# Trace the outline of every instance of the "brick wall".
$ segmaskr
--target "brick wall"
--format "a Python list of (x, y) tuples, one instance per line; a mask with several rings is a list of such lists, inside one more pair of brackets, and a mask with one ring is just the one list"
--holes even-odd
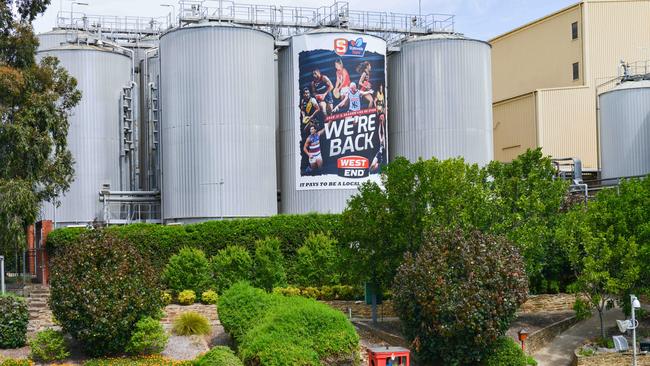
[(576, 296), (572, 294), (554, 294), (550, 295), (529, 295), (527, 302), (520, 307), (519, 312), (531, 313), (542, 312), (567, 311), (571, 311), (575, 302)]

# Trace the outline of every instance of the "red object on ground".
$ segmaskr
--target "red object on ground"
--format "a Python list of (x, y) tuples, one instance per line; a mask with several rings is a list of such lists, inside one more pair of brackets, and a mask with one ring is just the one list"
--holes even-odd
[(400, 347), (379, 347), (368, 349), (368, 366), (410, 366), (410, 352), (408, 349)]

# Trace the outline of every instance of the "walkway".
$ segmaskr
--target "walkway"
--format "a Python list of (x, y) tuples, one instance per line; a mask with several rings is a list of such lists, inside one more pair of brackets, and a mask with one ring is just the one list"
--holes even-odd
[[(555, 338), (550, 344), (536, 352), (533, 356), (538, 362), (538, 366), (568, 366), (572, 364), (574, 350), (581, 345), (586, 339), (598, 336), (600, 333), (600, 327), (599, 318), (597, 312), (592, 318), (582, 321)], [(618, 319), (625, 319), (625, 317), (620, 309), (614, 309), (604, 313), (604, 321), (605, 329), (616, 325), (615, 321)]]

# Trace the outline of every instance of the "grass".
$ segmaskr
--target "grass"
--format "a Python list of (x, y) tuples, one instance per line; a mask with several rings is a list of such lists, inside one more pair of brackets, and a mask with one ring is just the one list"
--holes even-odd
[(208, 321), (205, 317), (198, 313), (194, 312), (185, 312), (175, 319), (173, 323), (173, 330), (175, 334), (183, 336), (194, 335), (205, 335), (210, 334), (211, 328)]

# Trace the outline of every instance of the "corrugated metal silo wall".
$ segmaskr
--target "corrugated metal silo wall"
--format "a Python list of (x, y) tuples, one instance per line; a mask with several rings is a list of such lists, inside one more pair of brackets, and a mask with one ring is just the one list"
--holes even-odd
[(102, 208), (98, 194), (104, 184), (109, 184), (112, 190), (120, 190), (120, 168), (119, 164), (120, 148), (120, 115), (119, 108), (122, 89), (130, 83), (131, 62), (129, 58), (123, 55), (87, 47), (68, 46), (61, 48), (38, 53), (38, 58), (48, 55), (57, 57), (68, 71), (78, 82), (78, 88), (83, 94), (82, 99), (69, 118), (68, 146), (75, 161), (75, 179), (66, 195), (60, 199), (61, 206), (55, 210), (51, 204), (44, 204), (42, 213), (43, 219), (56, 220), (58, 225), (68, 225), (92, 222), (96, 218), (102, 220)]
[(648, 82), (647, 87), (620, 89), (608, 92), (600, 96), (600, 129), (602, 178), (613, 178), (650, 174), (650, 82)]
[[(296, 190), (296, 170), (295, 121), (299, 118), (296, 114), (298, 109), (297, 102), (293, 97), (294, 82), (293, 49), (290, 45), (279, 52), (279, 90), (280, 112), (280, 142), (281, 200), (280, 205), (282, 214), (327, 213), (341, 213), (347, 205), (347, 201), (359, 191), (357, 189), (337, 190), (320, 190), (316, 191), (302, 190)], [(351, 36), (359, 36), (356, 32)], [(390, 89), (386, 92), (390, 94)]]
[(224, 217), (261, 217), (277, 214), (275, 143), (275, 119), (276, 113), (273, 56), (275, 39), (266, 33), (244, 28), (206, 25), (182, 28), (163, 35), (160, 46), (161, 70), (163, 193), (163, 216), (166, 221), (192, 222)]
[(46, 50), (52, 48), (61, 46), (62, 43), (66, 43), (68, 41), (73, 41), (76, 37), (77, 31), (53, 30), (48, 32), (39, 34), (37, 36), (39, 43), (38, 51)]
[(490, 46), (480, 41), (450, 38), (410, 41), (403, 44), (400, 51), (388, 56), (389, 148), (391, 160), (398, 156), (403, 156), (412, 161), (434, 157), (441, 159), (463, 156), (467, 162), (485, 165), (493, 159), (492, 91)]

